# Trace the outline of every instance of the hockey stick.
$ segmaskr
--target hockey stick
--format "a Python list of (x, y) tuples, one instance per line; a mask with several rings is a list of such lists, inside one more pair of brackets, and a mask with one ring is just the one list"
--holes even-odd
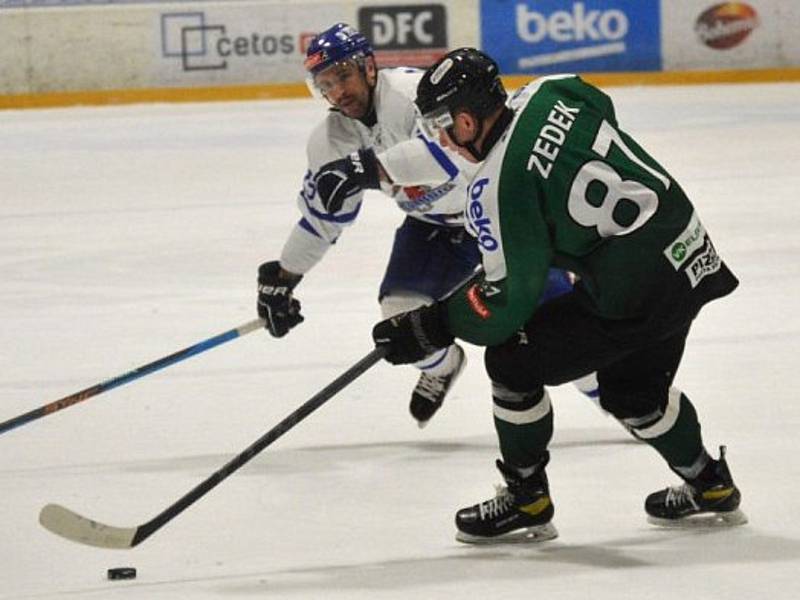
[(263, 327), (265, 322), (260, 319), (256, 319), (166, 356), (122, 374), (62, 398), (39, 407), (16, 417), (0, 423), (0, 434), (29, 422), (61, 410), (95, 396), (198, 354)]
[(149, 537), (241, 467), (265, 448), (305, 418), (384, 357), (387, 350), (380, 347), (372, 351), (257, 440), (242, 452), (152, 519), (138, 526), (129, 528), (106, 525), (82, 516), (58, 504), (48, 504), (40, 511), (39, 522), (51, 532), (72, 541), (96, 547), (119, 549), (133, 548)]

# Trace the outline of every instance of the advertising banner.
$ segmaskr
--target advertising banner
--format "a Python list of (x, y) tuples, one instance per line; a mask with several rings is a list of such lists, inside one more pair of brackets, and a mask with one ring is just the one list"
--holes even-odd
[(136, 0), (0, 0), (0, 50), (0, 93), (32, 93), (65, 90), (100, 90), (175, 87), (179, 88), (301, 83), (304, 79), (303, 58), (312, 36), (339, 21), (359, 27), (374, 46), (379, 66), (429, 66), (452, 46), (478, 45), (478, 0), (443, 0), (433, 3), (398, 0), (376, 0), (369, 2), (308, 0), (304, 1), (268, 0), (155, 2)]
[(302, 63), (307, 45), (313, 35), (338, 21), (348, 21), (353, 15), (341, 5), (333, 4), (312, 5), (296, 3), (280, 5), (254, 3), (243, 5), (214, 5), (170, 6), (159, 11), (151, 30), (156, 32), (153, 80), (160, 84), (182, 85), (224, 83), (230, 84), (280, 82), (295, 82), (304, 78)]
[(800, 17), (800, 2), (787, 2), (780, 0), (749, 0), (738, 2), (711, 0), (677, 0), (663, 4), (664, 70), (711, 69), (741, 69), (800, 65), (800, 42), (796, 33), (797, 22)]
[(480, 10), (482, 24), (481, 37), (483, 49), (497, 60), (503, 74), (617, 71), (652, 71), (661, 69), (659, 0), (481, 0)]
[(403, 66), (426, 67), (433, 63), (448, 50), (448, 8), (442, 4), (419, 4), (417, 5), (381, 5), (363, 6), (358, 9), (358, 28), (370, 41), (376, 53), (376, 59), (381, 66)]

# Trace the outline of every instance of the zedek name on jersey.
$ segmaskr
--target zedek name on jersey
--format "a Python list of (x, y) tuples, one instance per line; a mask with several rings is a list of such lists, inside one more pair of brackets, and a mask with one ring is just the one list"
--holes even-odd
[(344, 230), (356, 220), (363, 200), (363, 190), (355, 193), (346, 199), (341, 209), (335, 213), (329, 213), (324, 209), (314, 183), (314, 177), (321, 166), (361, 148), (373, 148), (394, 185), (384, 184), (383, 191), (393, 198), (398, 207), (409, 216), (426, 222), (449, 226), (461, 226), (464, 222), (464, 200), (468, 178), (463, 172), (475, 169), (456, 154), (444, 150), (421, 134), (416, 127), (417, 117), (413, 102), (422, 72), (415, 69), (398, 68), (379, 70), (374, 95), (374, 105), (378, 121), (370, 127), (335, 110), (329, 111), (326, 117), (312, 132), (307, 145), (308, 166), (298, 198), (302, 218), (293, 230), (283, 250), (280, 261), (283, 267), (292, 272), (300, 274), (307, 272), (316, 264)]
[(498, 344), (509, 337), (531, 317), (545, 284), (549, 266), (576, 272), (581, 281), (575, 288), (592, 312), (609, 319), (654, 319), (664, 305), (690, 313), (712, 299), (733, 291), (738, 282), (718, 256), (690, 201), (669, 173), (619, 128), (610, 98), (572, 74), (540, 78), (517, 91), (509, 101), (515, 117), (478, 170), (468, 189), (466, 208), (467, 228), (478, 238), (485, 272), (484, 282), (467, 287), (448, 300), (449, 327), (457, 337), (482, 345)]

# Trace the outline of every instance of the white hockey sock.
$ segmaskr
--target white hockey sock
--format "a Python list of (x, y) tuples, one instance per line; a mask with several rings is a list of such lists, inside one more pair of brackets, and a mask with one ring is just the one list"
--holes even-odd
[(440, 376), (449, 374), (457, 367), (458, 363), (459, 354), (455, 349), (455, 344), (440, 350), (420, 361), (414, 364), (414, 366), (428, 374), (434, 376)]
[(596, 373), (591, 373), (572, 382), (580, 392), (597, 402), (599, 395), (599, 388)]

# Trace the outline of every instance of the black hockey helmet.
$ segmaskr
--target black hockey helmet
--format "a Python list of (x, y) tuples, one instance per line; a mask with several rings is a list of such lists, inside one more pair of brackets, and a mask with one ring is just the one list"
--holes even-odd
[(449, 127), (452, 123), (453, 115), (460, 111), (467, 111), (479, 119), (486, 117), (505, 102), (507, 95), (499, 76), (499, 67), (493, 59), (484, 53), (474, 48), (464, 47), (449, 52), (427, 70), (418, 84), (415, 103), (422, 118), (423, 129), (434, 138), (436, 130)]

